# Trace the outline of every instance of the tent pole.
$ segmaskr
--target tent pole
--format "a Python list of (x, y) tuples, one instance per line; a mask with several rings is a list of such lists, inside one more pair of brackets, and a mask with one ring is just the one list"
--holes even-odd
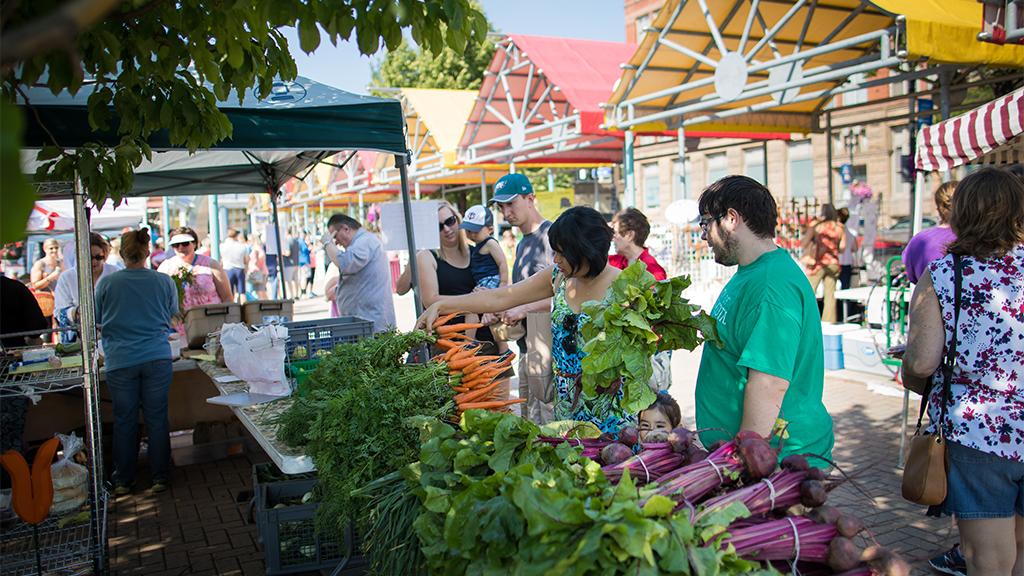
[[(939, 74), (940, 88), (940, 112), (943, 121), (949, 119), (950, 115), (950, 74), (947, 68), (943, 67)], [(942, 179), (943, 183), (952, 181), (952, 170), (947, 170), (942, 172)], [(1006, 5), (1012, 5), (1012, 1)]]
[(214, 260), (220, 260), (220, 230), (219, 205), (218, 196), (215, 194), (208, 196), (209, 216), (209, 234), (211, 242), (211, 255)]
[[(682, 193), (683, 197), (687, 197), (686, 181), (687, 177), (686, 170), (686, 157), (685, 134), (685, 128), (681, 123), (677, 130), (678, 160), (679, 164)], [(677, 200), (679, 198), (673, 198), (673, 201)]]
[(415, 198), (417, 201), (421, 199), (421, 194), (420, 183), (418, 179), (414, 184)]
[[(488, 208), (488, 196), (486, 171), (481, 169), (480, 173), (481, 181), (480, 180), (481, 203), (485, 208)], [(496, 238), (499, 237), (498, 233), (498, 226), (496, 225), (492, 228), (492, 232)]]
[[(911, 237), (919, 232), (921, 223), (919, 212), (920, 201), (918, 197), (924, 189), (924, 175), (916, 170), (916, 162), (912, 162), (912, 179), (910, 195)], [(917, 139), (917, 100), (915, 96), (915, 81), (912, 79), (907, 81), (907, 89), (909, 113), (908, 134), (908, 151), (912, 159), (916, 156)]]
[(171, 225), (170, 224), (170, 219), (169, 200), (167, 196), (163, 196), (161, 200), (161, 229), (165, 250), (170, 250), (169, 242)]
[(279, 222), (278, 209), (276, 198), (276, 191), (271, 191), (270, 196), (273, 222), (275, 233), (275, 240), (277, 252), (277, 277), (275, 280), (279, 286), (280, 299), (285, 300), (287, 297), (286, 284), (284, 280), (284, 265)]
[[(832, 145), (833, 141), (831, 111), (826, 111), (826, 149), (827, 153), (826, 157), (828, 182), (828, 203), (834, 204), (833, 146)], [(766, 161), (765, 165), (766, 175), (768, 166)]]
[(319, 201), (319, 218), (317, 224), (317, 228), (316, 232), (319, 234), (321, 230), (325, 228), (324, 223), (325, 223), (324, 212), (325, 210), (323, 197)]
[(303, 229), (308, 231), (309, 227), (309, 207), (308, 202), (303, 204)]
[[(89, 223), (86, 215), (85, 196), (80, 180), (75, 179), (73, 197), (79, 301), (78, 309), (80, 324), (79, 340), (82, 345), (82, 367), (83, 389), (86, 418), (86, 440), (91, 452), (92, 468), (89, 479), (92, 484), (92, 493), (97, 500), (96, 505), (100, 505), (99, 497), (103, 489), (102, 425), (100, 419), (99, 387), (98, 376), (95, 370), (94, 346), (96, 341), (94, 288), (91, 267), (91, 256)], [(100, 546), (97, 566), (104, 566), (105, 547)], [(99, 518), (95, 505), (92, 509), (91, 521), (94, 526), (98, 526)]]
[(634, 178), (634, 132), (628, 129), (625, 133), (623, 155), (623, 171), (625, 183), (625, 201), (626, 207), (635, 207), (636, 203), (636, 190)]
[(399, 167), (403, 207), (409, 256), (409, 264), (415, 311), (417, 318), (423, 311), (421, 300), (420, 289), (418, 283), (418, 272), (412, 216), (411, 203), (408, 187), (407, 156), (403, 155), (395, 155), (395, 164)]
[(365, 218), (364, 207), (364, 194), (362, 190), (358, 194), (358, 216), (357, 220), (363, 223)]

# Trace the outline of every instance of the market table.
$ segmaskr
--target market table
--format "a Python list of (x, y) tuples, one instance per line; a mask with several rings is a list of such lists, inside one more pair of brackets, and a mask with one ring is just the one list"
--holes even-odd
[[(286, 474), (299, 474), (315, 470), (312, 458), (293, 448), (286, 445), (276, 437), (276, 427), (271, 423), (272, 419), (289, 408), (292, 401), (291, 397), (285, 397), (278, 400), (247, 407), (231, 407), (230, 409), (279, 469)], [(245, 381), (221, 382), (219, 378), (233, 375), (230, 370), (214, 362), (200, 361), (198, 365), (199, 369), (208, 376), (210, 380), (223, 396), (248, 391), (248, 385)]]
[[(168, 396), (168, 417), (171, 431), (193, 429), (198, 422), (231, 421), (232, 414), (226, 407), (207, 404), (204, 399), (214, 394), (216, 390), (201, 371), (196, 360), (180, 359), (172, 363), (173, 377)], [(38, 403), (30, 406), (26, 416), (25, 441), (32, 441), (44, 439), (53, 434), (55, 423), (59, 423), (58, 429), (71, 430), (85, 426), (81, 393), (76, 391), (69, 392), (44, 394)], [(105, 373), (101, 368), (100, 373), (100, 409), (103, 422), (113, 422), (112, 405), (107, 387), (101, 383), (105, 380)]]
[[(843, 312), (841, 321), (845, 322), (849, 319), (846, 310), (847, 302), (852, 301), (860, 303), (864, 306), (864, 323), (868, 323), (872, 319), (878, 319), (875, 324), (883, 323), (886, 292), (884, 287), (880, 286), (876, 288), (868, 286), (839, 290), (834, 293), (834, 297), (843, 302)], [(911, 300), (912, 293), (907, 291), (904, 296), (904, 301), (908, 304)]]

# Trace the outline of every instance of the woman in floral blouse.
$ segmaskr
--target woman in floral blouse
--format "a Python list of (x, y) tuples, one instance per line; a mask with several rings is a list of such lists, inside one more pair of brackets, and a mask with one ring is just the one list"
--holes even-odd
[(928, 415), (934, 424), (939, 418), (942, 389), (941, 363), (954, 331), (954, 255), (961, 257), (962, 285), (955, 363), (946, 418), (941, 427), (947, 440), (948, 477), (946, 502), (928, 511), (931, 515), (948, 514), (957, 517), (968, 574), (1009, 575), (1024, 556), (1024, 390), (1020, 386), (1024, 371), (1024, 180), (1004, 171), (987, 167), (968, 176), (959, 184), (954, 195), (950, 226), (958, 238), (947, 247), (949, 255), (931, 263), (915, 289), (911, 306), (908, 344), (904, 361), (904, 380), (908, 388), (925, 389), (924, 378), (933, 377)]

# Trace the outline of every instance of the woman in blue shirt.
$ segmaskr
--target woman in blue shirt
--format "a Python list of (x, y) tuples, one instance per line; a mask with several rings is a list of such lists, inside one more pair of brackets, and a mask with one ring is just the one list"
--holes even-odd
[(145, 267), (149, 253), (150, 237), (146, 228), (124, 233), (121, 237), (120, 254), (126, 265), (125, 269), (103, 277), (96, 287), (96, 316), (105, 355), (106, 382), (113, 400), (114, 414), (114, 480), (116, 497), (129, 494), (135, 481), (136, 459), (138, 452), (138, 415), (140, 404), (148, 433), (148, 446), (153, 492), (162, 492), (167, 489), (169, 479), (170, 449), (168, 414), (168, 393), (172, 378), (172, 357), (168, 336), (172, 333), (171, 318), (179, 310), (176, 286), (170, 276)]

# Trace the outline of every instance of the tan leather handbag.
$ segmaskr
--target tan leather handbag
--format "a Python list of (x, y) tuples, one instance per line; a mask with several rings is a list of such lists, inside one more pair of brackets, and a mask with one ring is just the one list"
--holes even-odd
[(922, 394), (920, 411), (915, 433), (911, 440), (902, 480), (902, 495), (906, 500), (923, 505), (937, 505), (945, 501), (947, 494), (947, 477), (946, 440), (943, 433), (943, 425), (946, 419), (952, 375), (955, 367), (962, 282), (960, 255), (954, 255), (954, 329), (950, 346), (943, 365), (940, 416), (934, 434), (922, 434), (921, 429), (923, 417), (926, 410), (931, 390), (931, 385)]

